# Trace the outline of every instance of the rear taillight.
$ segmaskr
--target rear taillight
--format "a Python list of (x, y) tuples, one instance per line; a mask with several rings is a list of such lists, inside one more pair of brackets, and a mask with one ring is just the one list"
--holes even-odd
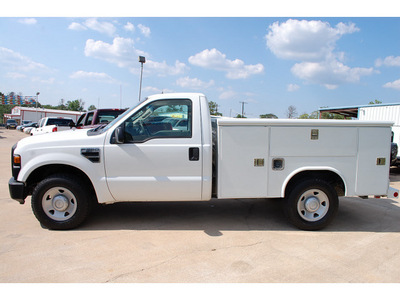
[(57, 132), (57, 127), (54, 127), (52, 130), (52, 132)]

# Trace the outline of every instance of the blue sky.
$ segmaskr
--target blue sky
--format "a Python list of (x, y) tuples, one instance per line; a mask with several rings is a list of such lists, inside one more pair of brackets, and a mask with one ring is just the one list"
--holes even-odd
[(400, 102), (400, 18), (383, 17), (310, 17), (146, 17), (39, 17), (25, 16), (0, 17), (0, 91), (6, 94), (12, 91), (30, 96), (40, 92), (39, 101), (44, 104), (58, 105), (61, 99), (67, 100), (82, 99), (85, 103), (85, 108), (92, 104), (98, 107), (130, 107), (138, 102), (140, 67), (138, 55), (145, 56), (142, 97), (162, 92), (204, 92), (209, 99), (218, 103), (220, 111), (226, 116), (234, 116), (241, 111), (241, 101), (246, 102), (245, 111), (247, 117), (257, 117), (261, 114), (272, 113), (281, 118), (286, 117), (287, 106), (294, 105), (299, 115), (305, 112), (310, 113), (320, 107), (365, 104), (376, 99), (388, 103)]

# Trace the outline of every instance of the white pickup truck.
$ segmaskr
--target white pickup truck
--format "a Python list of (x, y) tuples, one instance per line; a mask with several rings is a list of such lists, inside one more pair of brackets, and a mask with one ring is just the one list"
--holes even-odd
[[(339, 196), (353, 196), (384, 195), (396, 198), (399, 191), (389, 188), (391, 122), (310, 120), (282, 120), (211, 118), (207, 100), (202, 93), (154, 95), (127, 111), (109, 124), (97, 128), (54, 133), (51, 138), (36, 135), (19, 141), (12, 149), (12, 177), (9, 182), (10, 196), (23, 204), (27, 195), (32, 195), (31, 203), (34, 214), (42, 225), (51, 229), (70, 229), (78, 226), (88, 217), (92, 203), (110, 204), (115, 202), (209, 200), (213, 198), (283, 198), (286, 217), (298, 228), (306, 230), (318, 230), (329, 224), (338, 210)], [(175, 128), (176, 119), (185, 121)]]
[(34, 128), (30, 131), (30, 135), (36, 135), (60, 131), (67, 130), (71, 129), (75, 124), (71, 118), (57, 117), (47, 117), (40, 119), (38, 122), (38, 127)]

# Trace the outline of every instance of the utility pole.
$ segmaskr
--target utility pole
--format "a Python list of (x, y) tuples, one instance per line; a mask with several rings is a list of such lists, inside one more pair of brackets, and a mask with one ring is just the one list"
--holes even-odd
[(238, 102), (242, 104), (242, 113), (241, 114), (243, 119), (244, 117), (244, 104), (247, 104), (247, 102), (242, 101)]
[(37, 92), (36, 95), (36, 123), (39, 119), (38, 118), (38, 97), (40, 93), (41, 92)]
[(141, 64), (141, 72), (140, 81), (139, 96), (139, 101), (140, 103), (141, 95), (142, 79), (143, 71), (143, 65), (146, 61), (144, 56), (139, 56), (139, 61)]

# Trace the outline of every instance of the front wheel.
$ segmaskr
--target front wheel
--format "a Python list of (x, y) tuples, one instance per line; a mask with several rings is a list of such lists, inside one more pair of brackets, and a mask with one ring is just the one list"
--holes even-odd
[(38, 184), (33, 191), (31, 203), (33, 211), (36, 217), (43, 226), (49, 229), (72, 229), (80, 225), (87, 217), (90, 211), (91, 204), (90, 197), (78, 180), (70, 176), (58, 174), (47, 178)]
[(339, 203), (337, 194), (334, 188), (325, 181), (317, 179), (308, 179), (296, 185), (288, 194), (286, 198), (285, 209), (285, 213), (291, 223), (297, 227), (304, 230), (319, 230), (327, 226), (334, 218), (338, 210)]

